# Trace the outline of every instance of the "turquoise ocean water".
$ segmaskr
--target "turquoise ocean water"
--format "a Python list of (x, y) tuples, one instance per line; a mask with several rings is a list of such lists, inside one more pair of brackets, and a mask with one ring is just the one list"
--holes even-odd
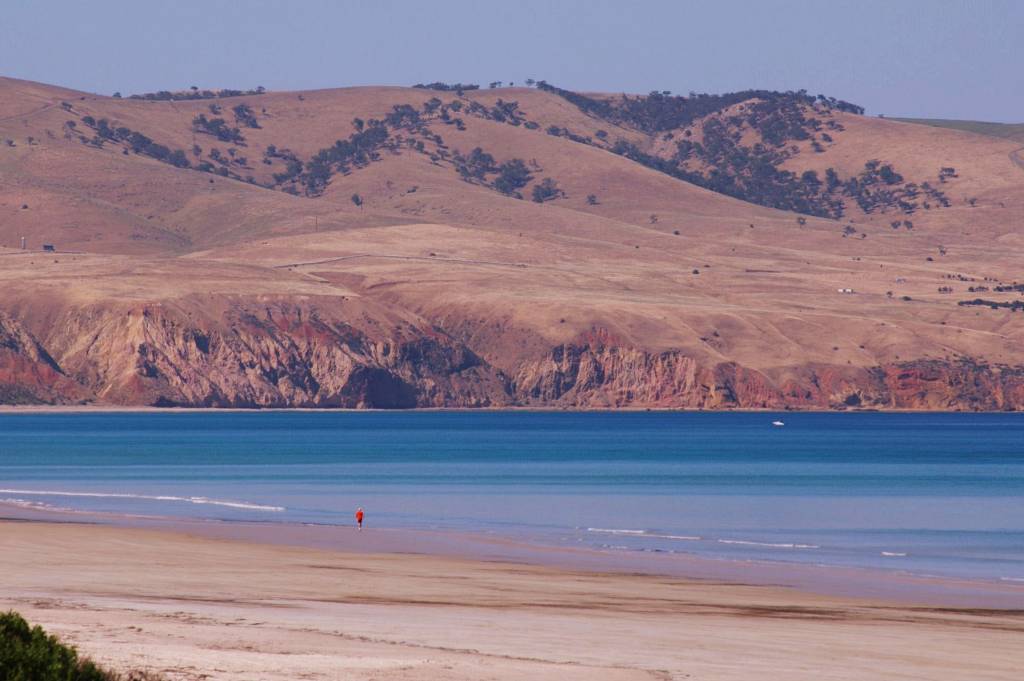
[[(0, 414), (0, 516), (28, 507), (122, 515), (281, 523), (349, 524), (356, 506), (366, 507), (369, 526), (490, 533), (542, 544), (582, 546), (617, 552), (680, 553), (716, 558), (878, 568), (923, 574), (1024, 582), (1024, 414), (739, 413), (325, 412)], [(780, 417), (786, 427), (770, 425)]]

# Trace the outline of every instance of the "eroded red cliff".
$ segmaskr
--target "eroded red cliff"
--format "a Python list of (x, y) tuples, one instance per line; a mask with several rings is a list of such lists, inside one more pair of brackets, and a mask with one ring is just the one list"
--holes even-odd
[(599, 329), (502, 371), (485, 361), (467, 344), (422, 320), (388, 319), (364, 309), (249, 300), (203, 306), (136, 305), (117, 308), (66, 308), (34, 335), (26, 324), (9, 316), (0, 316), (0, 401), (7, 403), (93, 403), (132, 406), (386, 408), (520, 406), (590, 408), (789, 409), (875, 408), (880, 409), (1011, 410), (1024, 408), (1024, 368), (959, 361), (917, 360), (867, 368), (814, 364), (761, 372), (732, 362), (706, 363), (677, 350), (653, 352), (628, 345)]

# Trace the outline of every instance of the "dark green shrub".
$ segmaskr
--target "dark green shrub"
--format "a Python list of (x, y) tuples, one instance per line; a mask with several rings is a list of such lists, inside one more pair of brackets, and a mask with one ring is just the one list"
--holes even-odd
[(48, 636), (40, 626), (31, 627), (17, 612), (0, 613), (0, 677), (6, 681), (113, 681), (114, 677), (97, 668), (92, 662), (78, 658), (75, 648), (62, 644), (55, 636)]

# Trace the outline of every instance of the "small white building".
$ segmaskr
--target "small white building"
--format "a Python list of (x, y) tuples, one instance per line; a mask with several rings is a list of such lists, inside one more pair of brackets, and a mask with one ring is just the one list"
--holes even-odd
[(837, 292), (843, 294), (853, 294), (854, 292), (855, 291), (851, 288), (839, 288), (838, 287)]

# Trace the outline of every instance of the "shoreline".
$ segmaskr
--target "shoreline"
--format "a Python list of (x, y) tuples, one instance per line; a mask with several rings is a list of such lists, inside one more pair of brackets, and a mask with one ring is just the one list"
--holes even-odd
[(368, 526), (362, 533), (349, 526), (280, 521), (234, 521), (147, 516), (128, 516), (77, 511), (34, 509), (0, 503), (0, 523), (17, 522), (180, 533), (207, 539), (242, 542), (256, 546), (275, 546), (334, 551), (351, 555), (371, 554), (421, 556), (483, 562), (495, 562), (561, 570), (585, 570), (598, 574), (680, 579), (779, 588), (827, 597), (875, 599), (897, 605), (963, 608), (967, 607), (1024, 611), (1024, 582), (921, 574), (904, 571), (788, 561), (726, 559), (683, 552), (672, 553), (603, 549), (582, 546), (558, 545), (500, 534), (444, 529), (419, 529)]
[(496, 681), (665, 681), (692, 678), (737, 681), (756, 675), (771, 681), (856, 681), (901, 678), (959, 681), (966, 678), (1008, 681), (1018, 676), (1024, 611), (907, 605), (879, 599), (823, 596), (778, 586), (572, 569), (512, 562), (405, 553), (352, 552), (198, 536), (186, 532), (73, 523), (0, 521), (0, 609), (15, 609), (110, 669), (157, 672), (170, 681), (335, 679), (415, 681), (492, 679)]
[(838, 407), (829, 409), (771, 408), (740, 408), (714, 409), (671, 407), (648, 407), (636, 406), (614, 407), (503, 406), (487, 407), (416, 407), (405, 409), (320, 407), (210, 407), (178, 406), (166, 407), (147, 405), (130, 406), (120, 405), (30, 405), (0, 404), (0, 416), (7, 414), (75, 414), (81, 413), (116, 414), (144, 413), (151, 414), (220, 413), (327, 413), (348, 414), (371, 413), (494, 413), (505, 412), (528, 413), (648, 413), (723, 414), (728, 413), (751, 414), (977, 414), (1024, 415), (1024, 411), (1012, 410), (982, 410), (883, 408)]

